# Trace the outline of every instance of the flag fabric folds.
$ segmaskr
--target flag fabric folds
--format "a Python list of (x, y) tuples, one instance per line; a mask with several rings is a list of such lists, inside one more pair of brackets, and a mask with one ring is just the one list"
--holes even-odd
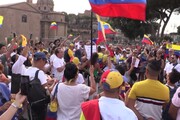
[(147, 35), (144, 35), (143, 40), (142, 38), (142, 43), (149, 44), (149, 45), (153, 45), (154, 44)]
[(27, 44), (27, 38), (25, 36), (21, 34), (22, 42), (22, 47), (25, 47)]
[(98, 23), (98, 39), (101, 43), (102, 42), (106, 41), (105, 31), (103, 23), (100, 19), (100, 16), (96, 14), (97, 19)]
[(56, 22), (52, 22), (50, 26), (50, 29), (56, 30), (58, 27), (57, 28), (57, 23)]
[(89, 0), (92, 10), (92, 11), (101, 16), (108, 17), (121, 17), (133, 19), (145, 21), (146, 5), (146, 0)]
[[(101, 21), (104, 28), (105, 34), (116, 34), (115, 30), (110, 26), (111, 25), (103, 21)], [(98, 22), (98, 30), (102, 29), (101, 28), (100, 22)]]
[(104, 39), (94, 38), (92, 41), (97, 45), (98, 45), (102, 42), (104, 42)]
[(0, 16), (0, 29), (2, 27), (4, 18), (3, 16)]

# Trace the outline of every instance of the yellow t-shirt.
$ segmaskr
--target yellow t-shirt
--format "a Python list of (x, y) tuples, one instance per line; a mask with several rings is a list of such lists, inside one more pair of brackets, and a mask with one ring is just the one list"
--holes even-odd
[(128, 98), (136, 100), (135, 107), (142, 116), (146, 118), (153, 118), (155, 120), (160, 120), (162, 117), (162, 108), (164, 104), (169, 102), (170, 97), (169, 92), (169, 88), (163, 84), (158, 81), (159, 80), (154, 80), (146, 79), (146, 80), (135, 83), (131, 89), (130, 92), (128, 96)]

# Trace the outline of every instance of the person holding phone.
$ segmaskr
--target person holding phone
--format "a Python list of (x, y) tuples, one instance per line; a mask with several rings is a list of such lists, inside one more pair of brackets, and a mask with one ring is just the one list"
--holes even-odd
[(16, 93), (15, 100), (5, 112), (0, 116), (0, 120), (11, 120), (18, 110), (18, 109), (22, 107), (22, 103), (25, 101), (26, 97), (26, 96), (20, 94), (20, 91), (17, 95)]

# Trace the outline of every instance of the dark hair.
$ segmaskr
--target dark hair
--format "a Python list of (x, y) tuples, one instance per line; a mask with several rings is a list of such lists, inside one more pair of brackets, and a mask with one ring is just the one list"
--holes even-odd
[(93, 53), (91, 59), (91, 65), (95, 65), (97, 63), (98, 59), (98, 54), (97, 53)]
[(161, 70), (161, 66), (160, 62), (154, 59), (150, 61), (149, 61), (148, 65), (152, 70), (156, 71), (160, 71)]
[(54, 39), (54, 43), (56, 46), (57, 42), (60, 42), (60, 39), (56, 39), (55, 41)]
[(119, 71), (121, 75), (124, 75), (127, 69), (127, 68), (126, 64), (122, 64), (118, 65), (114, 68)]
[(16, 61), (16, 57), (17, 55), (16, 54), (12, 56), (11, 59), (12, 64), (14, 64)]
[(149, 70), (149, 74), (154, 76), (158, 75), (161, 69), (161, 62), (158, 61), (154, 59), (150, 61), (149, 61), (147, 65), (147, 69)]
[(146, 49), (147, 54), (149, 54), (149, 51), (146, 47), (145, 51)]
[(65, 79), (68, 81), (69, 81), (74, 78), (76, 77), (78, 70), (77, 66), (73, 63), (67, 63), (65, 67), (64, 74)]
[(98, 46), (97, 51), (100, 52), (102, 51), (101, 46)]
[(172, 84), (174, 84), (180, 80), (180, 74), (176, 69), (172, 69), (172, 71), (169, 75), (169, 79)]
[(0, 49), (6, 45), (2, 43), (1, 43), (0, 44)]
[(17, 54), (21, 55), (22, 50), (23, 52), (23, 47), (21, 46), (17, 48)]
[(60, 50), (59, 46), (58, 48), (55, 48), (55, 52), (54, 52), (56, 56), (59, 52), (59, 48)]

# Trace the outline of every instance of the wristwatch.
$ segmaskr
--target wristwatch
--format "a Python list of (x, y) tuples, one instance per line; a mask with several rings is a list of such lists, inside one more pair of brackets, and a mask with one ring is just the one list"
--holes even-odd
[(15, 108), (17, 109), (22, 108), (22, 104), (19, 105), (18, 106), (16, 102), (13, 102), (11, 105)]

